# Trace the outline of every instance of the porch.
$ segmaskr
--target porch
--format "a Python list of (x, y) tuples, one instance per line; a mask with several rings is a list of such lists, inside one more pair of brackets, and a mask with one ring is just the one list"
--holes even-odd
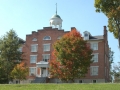
[(36, 64), (36, 77), (49, 77), (49, 73), (48, 70), (49, 66), (49, 62), (41, 61), (37, 63)]

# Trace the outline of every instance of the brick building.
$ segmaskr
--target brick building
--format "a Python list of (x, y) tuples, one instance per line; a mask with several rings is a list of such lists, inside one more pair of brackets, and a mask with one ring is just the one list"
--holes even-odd
[[(28, 35), (26, 35), (26, 39), (25, 43), (22, 47), (22, 51), (25, 52), (26, 56), (26, 62), (29, 68), (29, 72), (28, 81), (35, 80), (32, 82), (60, 82), (60, 80), (56, 79), (50, 79), (49, 76), (49, 70), (48, 72), (49, 65), (48, 61), (51, 57), (51, 54), (53, 50), (52, 46), (55, 41), (61, 38), (64, 34), (70, 32), (68, 31), (64, 31), (62, 28), (62, 20), (60, 16), (58, 15), (57, 14), (57, 10), (56, 13), (50, 20), (50, 27), (44, 27), (44, 28), (37, 31), (32, 31), (32, 33)], [(93, 59), (94, 61), (91, 65), (89, 69), (88, 73), (85, 78), (77, 79), (76, 78), (75, 82), (80, 83), (91, 83), (104, 82), (108, 82), (110, 81), (110, 77), (109, 73), (110, 69), (109, 60), (109, 47), (108, 43), (106, 26), (104, 26), (103, 33), (104, 31), (103, 35), (95, 36), (93, 36), (89, 33), (91, 32), (85, 31), (84, 34), (84, 39), (88, 41), (88, 45), (94, 50), (93, 55), (94, 55)], [(72, 30), (74, 27), (71, 28), (71, 29)]]

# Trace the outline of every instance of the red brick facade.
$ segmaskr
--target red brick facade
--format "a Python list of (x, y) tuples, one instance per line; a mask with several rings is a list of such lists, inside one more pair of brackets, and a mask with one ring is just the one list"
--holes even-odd
[[(32, 31), (32, 34), (28, 35), (26, 35), (26, 41), (23, 47), (23, 53), (24, 51), (26, 55), (26, 59), (25, 62), (27, 63), (28, 67), (36, 67), (36, 64), (37, 63), (43, 60), (43, 54), (50, 54), (50, 58), (51, 58), (51, 54), (53, 50), (52, 46), (53, 44), (58, 38), (59, 37), (63, 36), (66, 33), (70, 31), (58, 30), (57, 28), (47, 27), (42, 28), (44, 29), (39, 30), (36, 32), (37, 31)], [(91, 77), (91, 73), (90, 68), (88, 72), (88, 73), (85, 78), (79, 79), (80, 80), (84, 80), (81, 82), (93, 82), (90, 80), (97, 80), (97, 82), (109, 82), (109, 67), (110, 69), (109, 64), (109, 47), (107, 37), (107, 31), (105, 25), (104, 27), (104, 34), (102, 35), (103, 37), (102, 39), (98, 39), (96, 40), (92, 39), (88, 40), (88, 45), (91, 45), (91, 42), (98, 42), (98, 50), (94, 50), (94, 53), (98, 53), (98, 62), (95, 62), (90, 65), (93, 66), (98, 66), (98, 75), (92, 76)], [(30, 63), (30, 55), (37, 55), (37, 60), (36, 63), (32, 63)], [(43, 49), (43, 44), (50, 44), (50, 51), (43, 51), (44, 47)], [(37, 46), (37, 52), (31, 52), (31, 46), (32, 44), (36, 44)], [(42, 75), (40, 74), (42, 69), (38, 68), (36, 68), (36, 72), (38, 75)], [(44, 40), (42, 39), (46, 36), (50, 36), (51, 38), (51, 40)], [(32, 79), (36, 77), (37, 76), (30, 76), (32, 75), (28, 76), (28, 79)], [(35, 38), (38, 40), (35, 41), (31, 41)], [(77, 82), (79, 82), (78, 80)], [(72, 31), (72, 28), (71, 29)]]

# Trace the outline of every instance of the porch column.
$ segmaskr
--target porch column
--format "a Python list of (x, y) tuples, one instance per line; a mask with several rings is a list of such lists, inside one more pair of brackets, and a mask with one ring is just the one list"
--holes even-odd
[(46, 66), (46, 76), (48, 76), (48, 70)]
[(37, 71), (37, 70), (38, 69), (36, 65), (36, 76), (38, 76)]
[(40, 66), (40, 77), (42, 77), (42, 68)]

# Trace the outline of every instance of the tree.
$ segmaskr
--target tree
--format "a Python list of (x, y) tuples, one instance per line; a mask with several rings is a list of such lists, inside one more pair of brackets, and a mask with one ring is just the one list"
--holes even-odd
[(115, 38), (117, 38), (119, 43), (119, 49), (120, 47), (120, 0), (95, 0), (95, 5), (97, 13), (98, 12), (103, 12), (108, 18), (108, 25), (109, 31), (113, 33)]
[[(21, 44), (21, 38), (20, 40), (14, 30), (10, 30), (10, 31), (5, 34), (7, 35), (4, 35), (4, 36), (0, 38), (0, 62), (2, 62), (2, 64), (0, 64), (0, 68), (1, 66), (3, 68), (5, 73), (1, 73), (5, 75), (2, 76), (6, 76), (3, 78), (7, 78), (7, 82), (5, 83), (8, 83), (10, 78), (10, 73), (16, 64), (20, 63), (23, 59), (24, 55), (22, 51), (21, 53), (18, 49), (20, 48)], [(0, 79), (2, 82), (1, 78)], [(0, 72), (2, 72), (1, 70)]]
[(49, 70), (51, 74), (51, 77), (56, 77), (62, 80), (62, 81), (66, 81), (66, 82), (70, 81), (74, 82), (74, 79), (77, 78), (84, 77), (87, 72), (89, 67), (92, 62), (91, 60), (92, 58), (92, 51), (88, 45), (87, 47), (87, 41), (84, 41), (83, 38), (82, 38), (80, 33), (75, 29), (72, 30), (72, 31), (66, 34), (59, 40), (54, 43), (53, 48), (54, 48), (53, 55), (51, 60), (49, 60), (50, 64), (50, 66)]
[(114, 53), (111, 49), (110, 47), (109, 49), (109, 59), (110, 69), (110, 73), (109, 73), (111, 78), (111, 82), (113, 80), (114, 72), (114, 70), (112, 70), (112, 65), (114, 62), (113, 63), (114, 57)]
[(113, 73), (115, 81), (116, 82), (120, 82), (120, 77), (119, 79), (120, 75), (120, 63), (119, 61), (117, 65), (116, 63), (113, 67)]
[(25, 63), (22, 62), (22, 63), (16, 65), (12, 71), (11, 73), (11, 77), (14, 79), (18, 79), (20, 83), (20, 80), (25, 80), (28, 75), (28, 67), (26, 67)]

